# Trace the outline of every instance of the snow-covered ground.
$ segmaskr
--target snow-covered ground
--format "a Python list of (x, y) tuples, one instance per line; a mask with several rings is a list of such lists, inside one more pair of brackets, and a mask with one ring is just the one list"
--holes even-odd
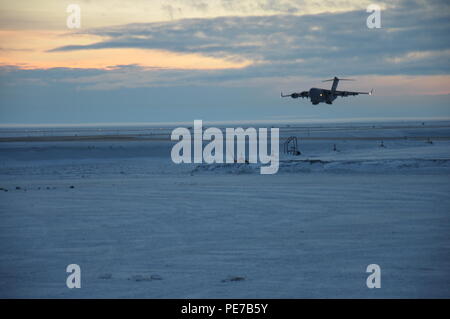
[[(301, 154), (297, 156), (281, 154), (280, 171), (274, 175), (260, 175), (258, 164), (176, 165), (171, 162), (170, 151), (174, 143), (168, 140), (171, 129), (130, 130), (121, 128), (93, 132), (53, 131), (26, 132), (18, 130), (0, 133), (0, 297), (33, 297), (83, 298), (88, 297), (211, 298), (388, 297), (450, 297), (450, 122), (429, 123), (394, 123), (303, 125), (282, 127), (280, 137), (297, 136)], [(82, 289), (67, 289), (65, 268), (70, 264), (80, 264)], [(366, 267), (370, 264), (380, 264), (382, 288), (368, 290)]]

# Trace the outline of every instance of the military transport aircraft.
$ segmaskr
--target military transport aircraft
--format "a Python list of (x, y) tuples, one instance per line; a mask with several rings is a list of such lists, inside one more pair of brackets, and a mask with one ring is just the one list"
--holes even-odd
[(308, 91), (304, 91), (299, 93), (295, 93), (284, 95), (281, 91), (281, 97), (291, 97), (295, 99), (300, 97), (303, 98), (309, 98), (314, 106), (320, 103), (324, 103), (331, 104), (338, 96), (342, 97), (351, 96), (355, 96), (361, 94), (365, 94), (372, 95), (373, 91), (367, 92), (362, 92), (340, 91), (336, 90), (338, 85), (338, 81), (353, 81), (353, 79), (340, 79), (334, 76), (334, 79), (325, 80), (321, 82), (333, 81), (332, 85), (331, 90), (319, 88), (312, 88)]

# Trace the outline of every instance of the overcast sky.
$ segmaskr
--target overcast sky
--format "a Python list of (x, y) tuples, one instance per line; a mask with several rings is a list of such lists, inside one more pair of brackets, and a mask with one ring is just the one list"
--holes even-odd
[[(41, 0), (29, 2), (0, 0), (0, 124), (15, 123), (31, 124), (133, 122), (171, 122), (201, 119), (205, 121), (304, 120), (356, 118), (450, 118), (450, 5), (448, 1), (358, 1), (235, 0), (115, 1), (110, 0), (82, 1)], [(330, 87), (320, 81), (334, 76), (357, 78), (356, 82), (342, 82), (339, 88), (351, 90), (375, 90), (375, 95), (337, 99), (332, 106), (322, 104), (314, 107), (305, 100), (279, 99), (280, 90), (287, 92), (307, 90), (311, 87)], [(75, 2), (81, 7), (81, 29), (68, 29), (66, 6)], [(368, 29), (366, 8), (371, 2), (382, 7), (380, 29)]]

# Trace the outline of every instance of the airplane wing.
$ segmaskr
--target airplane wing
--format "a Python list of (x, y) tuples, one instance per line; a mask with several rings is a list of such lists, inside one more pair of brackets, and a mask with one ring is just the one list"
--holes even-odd
[(299, 93), (294, 93), (286, 95), (283, 95), (282, 91), (281, 93), (281, 97), (291, 97), (295, 99), (300, 97), (303, 98), (309, 98), (309, 93), (308, 91), (304, 91)]
[(372, 89), (370, 92), (361, 92), (343, 91), (335, 91), (334, 95), (344, 97), (349, 96), (355, 96), (361, 94), (365, 94), (372, 95), (373, 91)]

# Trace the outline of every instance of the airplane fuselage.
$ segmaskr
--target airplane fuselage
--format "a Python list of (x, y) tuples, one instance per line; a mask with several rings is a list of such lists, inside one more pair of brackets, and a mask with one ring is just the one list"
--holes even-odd
[(319, 88), (311, 88), (309, 91), (309, 96), (313, 105), (316, 105), (320, 103), (324, 103), (331, 104), (335, 100), (337, 96), (332, 94), (327, 90)]

